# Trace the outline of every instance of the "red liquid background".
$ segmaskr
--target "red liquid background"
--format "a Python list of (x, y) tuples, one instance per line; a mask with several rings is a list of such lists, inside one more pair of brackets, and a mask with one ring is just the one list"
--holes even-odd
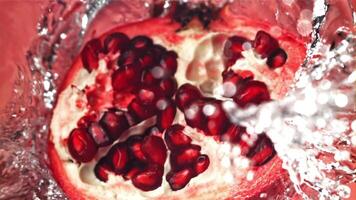
[[(46, 7), (48, 0), (32, 0), (30, 1), (1, 1), (0, 4), (0, 59), (0, 73), (1, 77), (0, 92), (0, 110), (2, 110), (11, 97), (13, 87), (13, 83), (16, 77), (17, 70), (16, 66), (27, 66), (26, 53), (32, 41), (36, 36), (36, 30), (37, 22)], [(352, 194), (349, 200), (356, 199), (356, 183), (350, 185), (352, 189)], [(352, 0), (353, 7), (356, 8), (356, 0)], [(329, 0), (332, 2), (337, 0)]]

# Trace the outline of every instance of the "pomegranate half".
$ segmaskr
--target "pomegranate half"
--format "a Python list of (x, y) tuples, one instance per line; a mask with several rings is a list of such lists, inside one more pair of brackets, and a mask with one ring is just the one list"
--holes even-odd
[[(144, 21), (115, 28), (107, 33), (88, 42), (72, 66), (60, 91), (52, 119), (49, 143), (49, 155), (54, 176), (70, 199), (232, 199), (259, 199), (261, 194), (276, 198), (283, 194), (290, 183), (270, 140), (264, 133), (251, 141), (252, 136), (247, 133), (245, 128), (231, 123), (225, 111), (224, 102), (233, 102), (242, 108), (252, 104), (256, 105), (283, 97), (294, 79), (294, 74), (303, 60), (305, 53), (304, 43), (296, 37), (284, 31), (279, 35), (273, 35), (270, 25), (232, 15), (226, 7), (217, 13), (219, 17), (208, 19), (202, 13), (178, 14), (150, 19)], [(221, 147), (227, 144), (239, 151), (238, 155), (234, 155), (240, 163), (225, 171), (226, 163), (221, 161)], [(246, 179), (246, 174), (252, 170), (255, 176)]]

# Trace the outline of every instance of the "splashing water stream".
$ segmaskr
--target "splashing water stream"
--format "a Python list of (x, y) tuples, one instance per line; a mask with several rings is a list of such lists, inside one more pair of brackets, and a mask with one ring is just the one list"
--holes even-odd
[[(315, 192), (310, 192), (310, 188), (316, 191), (318, 198), (323, 199), (337, 199), (349, 197), (350, 189), (347, 185), (350, 181), (356, 181), (355, 173), (356, 135), (355, 107), (356, 61), (356, 37), (349, 32), (340, 45), (330, 50), (330, 45), (323, 43), (320, 38), (320, 28), (325, 18), (328, 8), (325, 0), (316, 0), (313, 12), (313, 30), (308, 30), (301, 26), (297, 29), (301, 35), (312, 32), (313, 40), (309, 45), (307, 58), (296, 76), (295, 83), (287, 96), (280, 100), (263, 104), (257, 107), (253, 106), (243, 110), (239, 108), (232, 102), (226, 101), (223, 106), (229, 115), (232, 122), (245, 126), (250, 134), (258, 134), (264, 132), (270, 137), (274, 144), (278, 155), (283, 160), (283, 166), (288, 172), (296, 190), (306, 199), (312, 199)], [(0, 170), (4, 175), (0, 180), (0, 199), (17, 198), (40, 199), (65, 199), (65, 195), (61, 191), (52, 177), (47, 167), (48, 160), (45, 155), (49, 121), (58, 86), (75, 55), (79, 52), (81, 44), (93, 35), (89, 30), (89, 26), (99, 11), (109, 4), (110, 0), (89, 0), (85, 3), (81, 2), (70, 3), (62, 0), (51, 2), (38, 27), (39, 38), (35, 41), (27, 56), (30, 69), (19, 66), (18, 82), (15, 83), (14, 99), (1, 114), (11, 114), (10, 118), (6, 116), (0, 116), (2, 120), (0, 142)], [(116, 25), (141, 20), (149, 17), (150, 2), (145, 1), (147, 12), (142, 12), (143, 1), (134, 1), (130, 4), (120, 0), (125, 9), (131, 9), (115, 21)], [(228, 147), (228, 156), (235, 156)], [(294, 1), (282, 1), (287, 4)], [(221, 150), (226, 149), (223, 143)], [(247, 179), (252, 174), (248, 172)], [(32, 84), (23, 85), (28, 82)]]

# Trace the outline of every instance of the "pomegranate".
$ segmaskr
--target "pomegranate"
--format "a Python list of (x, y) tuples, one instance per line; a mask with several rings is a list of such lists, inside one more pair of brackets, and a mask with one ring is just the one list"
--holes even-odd
[[(288, 178), (269, 138), (263, 133), (255, 138), (247, 132), (245, 127), (231, 123), (223, 105), (226, 100), (234, 102), (242, 109), (251, 105), (256, 105), (282, 97), (287, 91), (294, 74), (305, 55), (304, 43), (296, 37), (284, 31), (282, 35), (273, 35), (268, 24), (254, 21), (232, 15), (227, 5), (220, 10), (201, 5), (191, 9), (185, 4), (174, 3), (171, 11), (167, 15), (115, 28), (107, 33), (86, 43), (80, 55), (73, 64), (58, 96), (58, 101), (53, 113), (49, 143), (49, 155), (54, 176), (70, 199), (143, 199), (149, 198), (166, 199), (184, 198), (195, 199), (257, 199), (262, 192), (273, 195), (283, 193)], [(249, 159), (254, 176), (252, 181), (241, 175), (232, 183), (223, 178), (218, 150), (224, 144), (239, 148), (240, 154), (234, 156), (244, 159)], [(236, 168), (237, 174), (247, 174), (246, 168)]]

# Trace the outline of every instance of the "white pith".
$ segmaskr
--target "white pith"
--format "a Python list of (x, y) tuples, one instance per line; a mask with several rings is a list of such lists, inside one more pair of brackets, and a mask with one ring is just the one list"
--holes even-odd
[[(108, 181), (105, 183), (98, 180), (94, 174), (94, 167), (97, 162), (111, 147), (101, 148), (94, 159), (91, 162), (80, 165), (73, 160), (70, 155), (64, 141), (69, 135), (72, 130), (77, 127), (77, 123), (80, 118), (85, 115), (88, 109), (85, 105), (83, 108), (78, 108), (75, 103), (78, 99), (86, 101), (86, 97), (82, 90), (88, 85), (94, 85), (96, 75), (108, 72), (105, 60), (100, 60), (98, 69), (89, 73), (83, 68), (77, 73), (71, 85), (62, 91), (58, 98), (58, 102), (54, 111), (51, 126), (51, 141), (53, 142), (70, 180), (85, 193), (98, 199), (149, 199), (155, 197), (178, 197), (182, 198), (195, 188), (203, 188), (209, 186), (209, 184), (226, 185), (234, 184), (239, 180), (244, 179), (248, 169), (248, 161), (241, 157), (241, 163), (234, 166), (234, 180), (231, 180), (232, 173), (229, 166), (226, 166), (226, 158), (230, 158), (229, 144), (219, 144), (211, 137), (204, 136), (204, 133), (199, 133), (194, 129), (188, 127), (184, 130), (193, 140), (193, 144), (199, 144), (202, 148), (201, 153), (209, 155), (210, 163), (209, 168), (205, 172), (190, 180), (189, 184), (181, 190), (172, 192), (164, 176), (162, 186), (155, 190), (148, 192), (144, 192), (132, 185), (131, 181), (124, 181), (123, 177), (111, 174)], [(185, 36), (184, 41), (174, 45), (167, 42), (160, 38), (153, 38), (155, 43), (161, 44), (170, 50), (174, 50), (178, 55), (178, 70), (175, 76), (179, 85), (186, 83), (191, 83), (201, 88), (208, 84), (213, 85), (213, 89), (211, 89), (211, 95), (221, 98), (219, 90), (222, 80), (220, 75), (215, 77), (208, 73), (205, 68), (201, 68), (195, 69), (201, 71), (199, 78), (195, 79), (187, 78), (186, 73), (188, 65), (195, 62), (200, 62), (204, 64), (212, 61), (217, 67), (217, 71), (221, 73), (223, 70), (223, 65), (221, 57), (222, 53), (221, 48), (213, 50), (211, 38), (221, 35), (218, 33), (207, 33), (199, 39), (188, 36), (195, 34), (190, 30), (178, 33)], [(245, 58), (238, 60), (232, 68), (234, 70), (239, 70), (246, 69), (251, 71), (255, 74), (255, 79), (263, 81), (275, 88), (278, 84), (268, 79), (269, 76), (263, 74), (266, 68), (265, 61), (254, 54), (252, 49), (247, 49), (243, 53)], [(132, 128), (127, 131), (127, 135), (143, 133), (144, 129), (154, 124), (156, 119), (153, 117)], [(178, 110), (174, 123), (179, 123), (185, 125), (184, 115)], [(165, 174), (170, 170), (169, 159), (167, 159), (165, 165)], [(277, 93), (271, 92), (272, 98), (278, 96)], [(280, 74), (279, 69), (269, 73)], [(107, 90), (111, 89), (109, 84)], [(221, 193), (216, 195), (221, 197)], [(276, 92), (279, 89), (274, 88)]]

